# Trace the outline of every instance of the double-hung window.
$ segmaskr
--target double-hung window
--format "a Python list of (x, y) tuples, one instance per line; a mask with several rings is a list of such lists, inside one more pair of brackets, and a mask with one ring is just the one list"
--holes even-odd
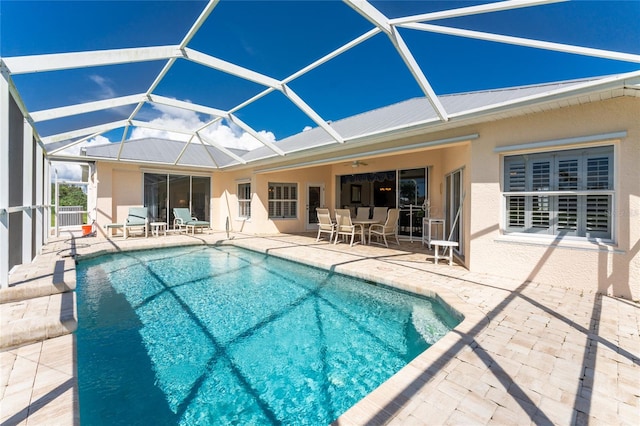
[(506, 232), (527, 233), (607, 239), (612, 239), (612, 209), (614, 204), (613, 169), (613, 145), (595, 148), (506, 156), (504, 160), (504, 191), (506, 210)]
[(297, 184), (293, 183), (268, 183), (268, 202), (269, 218), (297, 218)]
[(241, 218), (245, 218), (249, 219), (251, 216), (251, 183), (239, 183), (237, 191), (238, 205), (238, 216)]

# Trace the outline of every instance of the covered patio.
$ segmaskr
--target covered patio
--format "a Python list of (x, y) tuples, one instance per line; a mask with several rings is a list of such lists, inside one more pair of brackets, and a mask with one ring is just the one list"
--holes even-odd
[[(10, 44), (9, 54), (2, 57), (0, 153), (2, 175), (0, 191), (0, 286), (6, 287), (12, 267), (31, 262), (50, 237), (49, 219), (53, 208), (50, 181), (52, 160), (89, 164), (87, 221), (99, 235), (106, 235), (105, 225), (122, 223), (131, 207), (147, 207), (150, 221), (173, 226), (173, 208), (186, 208), (213, 228), (253, 234), (298, 233), (316, 229), (315, 208), (399, 207), (399, 234), (411, 242), (422, 238), (425, 216), (444, 220), (442, 238), (457, 243), (457, 260), (470, 270), (499, 274), (514, 245), (526, 261), (510, 263), (509, 273), (523, 280), (533, 271), (529, 268), (559, 238), (569, 250), (554, 252), (539, 278), (543, 282), (583, 283), (588, 290), (605, 284), (593, 281), (605, 267), (596, 254), (602, 250), (628, 278), (637, 273), (627, 266), (635, 259), (635, 222), (629, 219), (636, 205), (634, 181), (618, 178), (634, 169), (639, 152), (635, 143), (640, 54), (635, 53), (459, 28), (458, 18), (477, 20), (499, 16), (527, 17), (526, 12), (540, 10), (553, 15), (558, 7), (583, 9), (583, 4), (556, 5), (554, 1), (513, 1), (444, 7), (425, 2), (402, 13), (391, 4), (362, 1), (320, 2), (308, 11), (309, 2), (256, 3), (256, 17), (272, 11), (274, 20), (287, 20), (286, 16), (330, 16), (350, 23), (340, 27), (341, 36), (326, 34), (312, 59), (305, 46), (283, 53), (270, 43), (270, 61), (257, 61), (217, 24), (238, 15), (237, 3), (212, 0), (204, 4), (192, 3), (178, 15), (170, 13), (177, 4), (167, 4), (161, 11), (181, 20), (167, 42), (159, 34), (127, 33), (130, 39), (104, 38), (91, 50), (74, 37), (62, 37), (42, 52)], [(565, 80), (507, 81), (520, 73), (506, 73), (503, 84), (450, 92), (434, 89), (434, 81), (454, 83), (450, 78), (431, 79), (421, 42), (433, 47), (443, 34), (456, 40), (527, 49), (595, 62), (606, 61), (612, 75), (590, 75), (587, 68)], [(321, 73), (337, 71), (342, 80), (357, 74), (339, 64), (346, 58), (359, 59), (363, 48), (369, 61), (381, 52), (395, 64), (392, 72), (367, 79), (368, 84), (384, 81), (388, 86), (409, 83), (410, 89), (392, 90), (392, 98), (376, 98), (375, 84), (351, 97), (344, 90), (358, 85), (351, 80), (341, 88), (326, 87)], [(538, 188), (534, 168), (506, 175), (506, 166), (534, 154), (550, 164), (560, 153), (573, 155), (570, 172), (559, 170)], [(607, 293), (637, 299), (638, 286), (626, 283), (605, 289)], [(62, 90), (78, 80), (99, 85), (104, 91), (80, 90), (87, 98)], [(304, 27), (282, 25), (287, 41), (298, 41)], [(11, 20), (11, 39), (31, 36), (29, 31)], [(531, 189), (548, 191), (551, 202), (538, 204)], [(599, 161), (600, 152), (606, 156), (596, 173), (585, 162)], [(205, 42), (222, 38), (234, 43), (228, 52), (222, 44)], [(245, 26), (245, 31), (266, 26), (272, 34), (270, 21)], [(583, 251), (581, 264), (574, 263), (573, 249)], [(18, 4), (11, 4), (8, 13), (25, 13)], [(556, 177), (564, 173), (579, 173), (565, 182)], [(560, 199), (562, 191), (575, 191), (570, 200)], [(360, 75), (381, 69), (365, 66)], [(98, 7), (117, 14), (107, 2)], [(194, 75), (208, 83), (192, 85)], [(341, 109), (354, 100), (367, 103)], [(309, 88), (324, 87), (314, 96)], [(635, 33), (621, 34), (622, 42)], [(323, 97), (331, 90), (331, 103)]]
[[(144, 13), (122, 13), (113, 2), (44, 2), (36, 15), (18, 2), (3, 3), (3, 27), (12, 26), (0, 59), (0, 362), (0, 421), (4, 424), (80, 424), (76, 362), (76, 262), (101, 254), (186, 245), (232, 245), (439, 299), (465, 318), (460, 325), (336, 420), (335, 424), (635, 424), (639, 421), (640, 307), (640, 142), (640, 52), (616, 47), (634, 45), (637, 23), (608, 32), (598, 16), (562, 22), (591, 3), (529, 0), (456, 5), (431, 2), (253, 2), (211, 1), (199, 2), (135, 2)], [(316, 242), (317, 208), (383, 207), (399, 208), (400, 244), (386, 247)], [(85, 165), (89, 236), (63, 230), (58, 237), (50, 219), (59, 208), (51, 186), (56, 162)], [(500, 33), (493, 24), (516, 18), (540, 28), (585, 26), (604, 30), (618, 41), (595, 37), (587, 47), (573, 43), (577, 31), (558, 32), (559, 39)], [(168, 234), (106, 239), (109, 225), (122, 224), (131, 208), (144, 208), (157, 230), (169, 228)], [(455, 246), (455, 264), (434, 264), (433, 253), (422, 244), (427, 218), (443, 220), (442, 238)], [(80, 6), (108, 10), (113, 33), (91, 32), (93, 20), (82, 15), (75, 26), (60, 25), (48, 16), (72, 16)], [(173, 208), (182, 208), (211, 225), (205, 232), (186, 235), (173, 231)], [(569, 57), (579, 59), (558, 76), (522, 81), (522, 70), (550, 66)], [(280, 37), (263, 56), (251, 44), (264, 42), (267, 35)], [(500, 46), (493, 57), (466, 55), (487, 44)], [(496, 82), (477, 83), (479, 63)], [(640, 13), (632, 1), (610, 11), (631, 10), (625, 17)], [(41, 37), (32, 43), (16, 43), (33, 35)], [(505, 62), (521, 47), (527, 53)], [(530, 52), (548, 52), (545, 61)], [(451, 60), (449, 73), (439, 67)]]

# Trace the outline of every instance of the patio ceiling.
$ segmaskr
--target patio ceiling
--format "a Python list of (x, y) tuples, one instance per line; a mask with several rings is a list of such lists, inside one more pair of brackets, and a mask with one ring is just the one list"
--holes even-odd
[[(186, 142), (182, 148), (173, 150), (176, 164), (191, 150), (191, 157), (206, 156), (210, 167), (221, 168), (219, 156), (225, 157), (224, 165), (244, 165), (267, 157), (250, 154), (244, 145), (229, 143), (212, 130), (224, 126), (236, 133), (232, 141), (258, 142), (269, 158), (280, 158), (286, 155), (282, 141), (301, 133), (304, 128), (313, 128), (325, 145), (340, 145), (361, 139), (366, 135), (341, 132), (331, 121), (366, 112), (341, 108), (339, 97), (331, 102), (320, 101), (307, 87), (322, 78), (325, 68), (341, 66), (340, 57), (357, 53), (363, 46), (380, 50), (379, 57), (368, 57), (365, 66), (375, 66), (377, 61), (395, 62), (400, 74), (389, 78), (413, 79), (415, 89), (398, 93), (397, 102), (420, 96), (427, 101), (418, 106), (434, 115), (434, 121), (444, 123), (456, 118), (430, 78), (428, 69), (432, 69), (416, 34), (426, 33), (558, 52), (621, 62), (636, 70), (640, 59), (638, 54), (507, 35), (459, 27), (456, 18), (483, 16), (558, 3), (554, 0), (514, 0), (469, 5), (433, 11), (429, 2), (413, 2), (410, 14), (398, 15), (391, 2), (370, 2), (362, 0), (346, 0), (342, 3), (322, 2), (317, 3), (319, 23), (310, 16), (295, 16), (296, 2), (239, 2), (243, 8), (282, 8), (283, 20), (267, 27), (269, 31), (282, 32), (280, 52), (268, 51), (261, 55), (233, 56), (220, 46), (233, 38), (237, 51), (242, 44), (242, 24), (252, 25), (253, 19), (236, 19), (237, 29), (224, 23), (240, 10), (236, 4), (213, 0), (205, 2), (184, 3), (184, 14), (173, 23), (184, 36), (167, 44), (164, 39), (139, 41), (141, 45), (90, 50), (70, 46), (68, 51), (18, 56), (2, 57), (1, 69), (51, 158), (74, 158), (80, 154), (69, 154), (70, 148), (81, 146), (102, 136), (120, 145), (113, 157), (122, 161), (124, 147), (137, 128), (165, 132), (168, 138)], [(64, 80), (84, 78), (97, 80), (118, 68), (111, 80), (119, 89), (105, 85), (105, 91), (87, 102), (88, 92), (64, 93)], [(286, 41), (301, 35), (292, 31), (309, 26), (309, 37), (319, 37), (319, 32), (336, 33), (309, 43), (310, 52), (286, 52)], [(255, 115), (256, 105), (281, 111), (280, 121), (295, 123), (298, 130), (271, 128), (264, 115)], [(31, 82), (44, 75), (51, 75), (52, 94), (48, 105), (30, 92)], [(338, 15), (352, 15), (349, 28), (334, 28), (327, 18)], [(395, 89), (391, 82), (386, 80), (365, 92), (373, 98), (378, 91)], [(128, 75), (145, 75), (147, 86), (128, 87)], [(346, 82), (352, 81), (359, 71), (348, 68), (340, 71)], [(373, 101), (363, 106), (369, 110), (387, 106)], [(105, 39), (119, 39), (99, 29), (95, 32)], [(161, 113), (170, 114), (173, 120), (157, 120)], [(139, 20), (154, 18), (140, 15)], [(254, 46), (243, 46), (248, 52)]]

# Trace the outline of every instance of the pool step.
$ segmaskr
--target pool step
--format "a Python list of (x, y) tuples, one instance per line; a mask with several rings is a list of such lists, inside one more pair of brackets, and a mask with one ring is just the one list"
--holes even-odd
[(72, 333), (77, 329), (77, 321), (75, 291), (75, 261), (70, 258), (53, 260), (48, 270), (39, 270), (20, 267), (11, 276), (10, 287), (0, 289), (0, 350), (21, 346)]

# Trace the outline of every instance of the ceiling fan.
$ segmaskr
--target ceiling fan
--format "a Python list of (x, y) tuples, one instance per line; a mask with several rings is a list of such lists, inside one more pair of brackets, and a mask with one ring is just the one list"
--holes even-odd
[(366, 166), (369, 164), (367, 163), (359, 160), (355, 160), (352, 162), (348, 164), (350, 164), (352, 168), (357, 168), (360, 166)]

